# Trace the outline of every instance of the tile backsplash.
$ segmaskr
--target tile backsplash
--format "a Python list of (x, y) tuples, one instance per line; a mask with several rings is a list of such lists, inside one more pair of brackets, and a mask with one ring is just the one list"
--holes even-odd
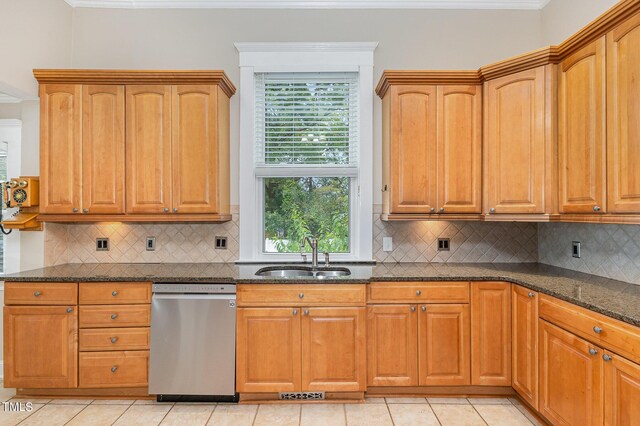
[[(640, 225), (622, 225), (567, 223), (540, 223), (538, 227), (538, 256), (541, 263), (552, 265), (636, 284), (640, 284)], [(581, 258), (572, 257), (572, 241), (579, 241), (581, 245)]]

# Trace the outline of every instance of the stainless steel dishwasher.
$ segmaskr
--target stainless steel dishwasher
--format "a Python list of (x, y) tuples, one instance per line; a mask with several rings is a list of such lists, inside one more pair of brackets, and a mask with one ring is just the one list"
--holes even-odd
[(154, 283), (152, 301), (149, 392), (157, 395), (157, 401), (237, 401), (237, 395), (235, 391), (235, 331), (236, 309), (236, 286), (232, 284), (198, 283)]

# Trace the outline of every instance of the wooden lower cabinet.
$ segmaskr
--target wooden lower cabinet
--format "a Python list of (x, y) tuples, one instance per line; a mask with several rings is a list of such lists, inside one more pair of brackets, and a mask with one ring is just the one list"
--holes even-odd
[(604, 374), (605, 397), (604, 402), (604, 421), (606, 426), (621, 425), (640, 425), (640, 365), (637, 364), (615, 354), (606, 351), (603, 356), (605, 361)]
[(512, 285), (512, 362), (512, 387), (522, 398), (534, 408), (538, 409), (538, 293), (517, 285)]
[(79, 358), (79, 387), (84, 388), (136, 387), (143, 387), (148, 385), (149, 351), (110, 351), (108, 352), (81, 352)]
[(603, 350), (580, 338), (558, 327), (543, 320), (539, 320), (540, 368), (540, 375), (539, 412), (554, 424), (563, 425), (602, 425), (604, 408), (603, 375), (604, 371)]
[(76, 307), (66, 306), (4, 306), (4, 386), (10, 388), (77, 388), (78, 350), (78, 312)]
[(470, 385), (470, 317), (468, 304), (451, 304), (433, 305), (420, 305), (418, 332), (419, 384), (423, 386), (436, 385)]

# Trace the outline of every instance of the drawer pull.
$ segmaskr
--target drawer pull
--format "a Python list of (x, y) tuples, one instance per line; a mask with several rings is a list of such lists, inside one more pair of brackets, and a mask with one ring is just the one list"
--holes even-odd
[(603, 354), (603, 359), (606, 363), (607, 362), (612, 360), (612, 357), (611, 356), (607, 354)]
[(426, 312), (427, 309), (426, 306), (422, 306), (421, 309), (423, 312)]
[(118, 291), (115, 291), (115, 290), (111, 293), (113, 297), (116, 297), (118, 295)]
[(416, 307), (415, 306), (411, 306), (411, 312), (415, 312), (416, 311)]
[(417, 290), (416, 293), (417, 296), (420, 296), (422, 294), (421, 290)]
[(597, 355), (598, 353), (598, 351), (596, 349), (592, 348), (589, 349), (589, 354), (592, 355)]
[(37, 297), (41, 296), (41, 292), (39, 291), (35, 291), (34, 294), (35, 297)]
[(595, 326), (594, 325), (593, 330), (596, 334), (600, 334), (603, 330), (603, 329), (597, 326)]
[(300, 299), (304, 298), (304, 294), (303, 293), (299, 293), (298, 296)]
[(66, 310), (67, 313), (69, 313), (73, 312), (73, 308), (72, 307), (68, 307)]
[(118, 316), (118, 314), (112, 314), (111, 317), (112, 320), (115, 320)]
[(111, 366), (111, 372), (114, 373), (116, 372), (118, 368), (117, 366), (113, 366), (112, 368)]
[(536, 295), (532, 292), (529, 292), (528, 295), (529, 298), (532, 298)]
[(110, 339), (111, 343), (115, 343), (114, 344), (118, 341), (118, 338), (116, 337), (111, 337)]
[(304, 315), (309, 315), (309, 310), (307, 309), (304, 310)]
[(294, 316), (298, 314), (298, 310), (297, 309), (293, 309), (293, 312), (292, 312)]

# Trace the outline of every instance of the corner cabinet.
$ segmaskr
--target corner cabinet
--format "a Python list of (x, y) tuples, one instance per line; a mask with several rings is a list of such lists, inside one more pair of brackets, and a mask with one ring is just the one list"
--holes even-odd
[(222, 71), (140, 71), (44, 70), (33, 70), (40, 84), (41, 106), (41, 203), (39, 219), (45, 221), (136, 221), (143, 222), (192, 221), (217, 222), (229, 220), (229, 99), (236, 90)]

